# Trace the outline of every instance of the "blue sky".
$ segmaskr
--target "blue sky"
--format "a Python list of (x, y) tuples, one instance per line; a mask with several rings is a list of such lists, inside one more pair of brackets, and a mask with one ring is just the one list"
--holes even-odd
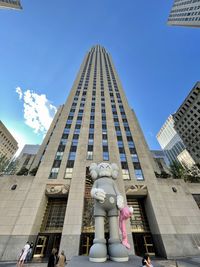
[[(51, 109), (51, 114), (47, 115), (49, 121), (55, 111), (54, 106), (57, 107), (65, 102), (84, 56), (93, 44), (101, 44), (110, 52), (121, 80), (130, 105), (134, 108), (150, 148), (155, 149), (160, 148), (155, 136), (167, 117), (177, 109), (200, 76), (199, 62), (200, 58), (200, 28), (170, 27), (166, 23), (173, 1), (168, 0), (128, 0), (124, 1), (118, 0), (64, 0), (54, 1), (40, 0), (28, 1), (22, 0), (23, 11), (9, 10), (0, 10), (0, 118), (4, 123), (18, 139), (19, 143), (30, 143), (34, 144), (41, 143), (45, 130), (44, 116), (37, 125), (38, 116), (45, 114)], [(35, 122), (31, 121), (32, 112), (36, 105), (42, 109), (34, 117)], [(18, 87), (18, 94), (15, 92)]]

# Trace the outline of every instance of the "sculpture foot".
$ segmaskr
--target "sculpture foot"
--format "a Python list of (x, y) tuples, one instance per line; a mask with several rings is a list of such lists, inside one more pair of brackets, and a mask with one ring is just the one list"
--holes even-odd
[(89, 261), (94, 262), (105, 262), (107, 259), (107, 251), (106, 244), (99, 243), (95, 243), (95, 245), (94, 243), (90, 249), (89, 257)]
[(109, 244), (109, 249), (108, 247), (110, 258), (110, 260), (117, 262), (127, 262), (129, 260), (128, 253), (127, 249), (120, 243), (112, 243), (114, 244)]

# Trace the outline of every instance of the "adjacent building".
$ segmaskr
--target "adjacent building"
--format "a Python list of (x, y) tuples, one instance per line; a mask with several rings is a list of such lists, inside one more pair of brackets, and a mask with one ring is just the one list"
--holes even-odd
[(170, 174), (169, 167), (168, 168), (169, 164), (169, 163), (167, 158), (163, 150), (151, 150), (151, 153), (153, 157), (154, 161), (153, 165), (155, 173), (159, 176), (159, 175), (163, 173)]
[(170, 25), (181, 26), (200, 27), (200, 0), (175, 0), (170, 13), (168, 20), (168, 24)]
[(185, 146), (182, 139), (180, 137), (176, 131), (174, 127), (174, 119), (172, 115), (170, 115), (159, 131), (156, 137), (170, 164), (171, 164), (175, 161), (178, 161), (178, 156), (184, 149), (185, 151)]
[(31, 171), (33, 162), (34, 162), (36, 155), (39, 149), (40, 145), (34, 145), (26, 144), (23, 148), (20, 154), (17, 159), (18, 163), (17, 164), (17, 171), (22, 170), (20, 169), (25, 168), (28, 170), (26, 171)]
[[(93, 183), (89, 173), (89, 166), (94, 162), (116, 162), (120, 169), (119, 176), (117, 180), (118, 185), (127, 203), (134, 207), (134, 214), (127, 224), (129, 241), (131, 245), (130, 254), (134, 253), (140, 255), (147, 253), (171, 258), (176, 256), (199, 255), (200, 237), (200, 212), (195, 200), (200, 195), (200, 183), (190, 187), (183, 181), (156, 178), (154, 171), (152, 155), (148, 147), (134, 111), (130, 108), (110, 54), (101, 45), (96, 45), (89, 50), (84, 59), (65, 104), (59, 108), (31, 167), (39, 167), (35, 176), (11, 176), (0, 180), (0, 260), (12, 260), (16, 259), (27, 240), (34, 242), (33, 259), (48, 258), (53, 247), (65, 250), (68, 259), (75, 255), (87, 255), (94, 236), (94, 227), (92, 210), (93, 202), (90, 195), (90, 191)], [(110, 235), (107, 230), (106, 239)]]
[(200, 82), (197, 82), (194, 86), (177, 111), (174, 115), (173, 117), (175, 122), (175, 129), (183, 141), (189, 153), (193, 159), (195, 163), (200, 163)]
[(4, 122), (0, 121), (0, 156), (5, 156), (7, 160), (10, 160), (15, 154), (18, 149), (18, 144), (16, 140), (3, 123)]
[(20, 1), (21, 0), (0, 0), (0, 8), (16, 9), (22, 9), (22, 7)]

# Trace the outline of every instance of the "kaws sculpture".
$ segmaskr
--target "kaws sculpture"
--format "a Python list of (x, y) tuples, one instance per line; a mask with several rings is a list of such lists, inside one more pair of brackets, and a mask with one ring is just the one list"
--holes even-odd
[[(90, 167), (90, 173), (92, 177), (95, 181), (92, 188), (91, 193), (92, 198), (94, 198), (94, 206), (95, 228), (95, 239), (93, 240), (93, 244), (90, 250), (89, 256), (89, 260), (93, 262), (106, 262), (108, 253), (110, 260), (118, 262), (123, 262), (128, 261), (128, 252), (125, 246), (121, 243), (119, 235), (118, 213), (118, 209), (122, 209), (124, 207), (124, 203), (122, 195), (120, 193), (114, 180), (117, 178), (118, 172), (118, 168), (116, 164), (101, 163), (97, 165), (96, 163), (92, 163)], [(104, 217), (108, 215), (109, 227), (109, 231), (108, 252), (107, 254), (107, 250), (106, 241), (104, 235)]]
[(126, 230), (126, 226), (125, 224), (126, 220), (130, 218), (133, 214), (133, 208), (131, 207), (126, 206), (121, 209), (120, 208), (119, 223), (119, 227), (121, 231), (122, 235), (122, 243), (127, 249), (131, 249), (129, 248), (131, 247), (128, 241), (127, 231)]

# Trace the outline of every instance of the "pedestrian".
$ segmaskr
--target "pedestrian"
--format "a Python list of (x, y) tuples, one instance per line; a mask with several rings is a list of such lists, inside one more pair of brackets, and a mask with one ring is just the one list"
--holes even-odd
[(57, 249), (55, 248), (53, 248), (50, 257), (49, 255), (48, 263), (47, 267), (55, 267), (57, 262), (57, 256), (56, 258)]
[(27, 254), (26, 261), (26, 262), (30, 262), (32, 257), (33, 247), (34, 245), (32, 241), (30, 244), (30, 247)]
[(143, 267), (153, 267), (152, 263), (151, 265), (151, 260), (149, 254), (145, 254), (142, 260), (142, 263)]
[(28, 241), (27, 242), (21, 252), (17, 265), (19, 267), (23, 267), (24, 262), (25, 260), (30, 247), (30, 245)]
[(66, 257), (64, 253), (64, 250), (62, 250), (60, 256), (59, 254), (58, 260), (57, 267), (64, 267), (66, 262)]

